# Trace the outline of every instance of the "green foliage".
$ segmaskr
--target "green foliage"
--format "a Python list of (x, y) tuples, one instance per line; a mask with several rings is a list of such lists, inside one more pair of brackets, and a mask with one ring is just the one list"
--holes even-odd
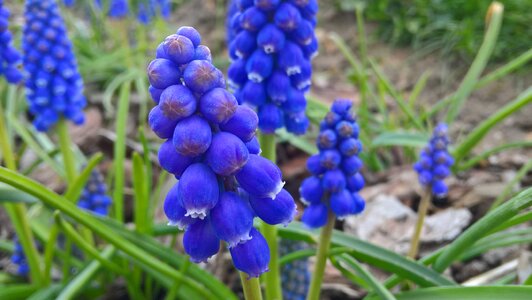
[[(470, 60), (474, 57), (483, 39), (483, 33), (485, 29), (484, 16), (492, 0), (480, 0), (476, 1), (462, 0), (452, 0), (448, 1), (436, 0), (411, 0), (407, 1), (395, 0), (337, 0), (339, 8), (345, 11), (354, 10), (356, 6), (363, 5), (366, 9), (366, 16), (368, 20), (378, 22), (378, 34), (383, 40), (402, 45), (410, 45), (424, 53), (439, 51), (443, 57), (452, 54), (461, 56)], [(506, 0), (501, 2), (505, 5), (505, 20), (501, 30), (501, 38), (495, 48), (493, 57), (496, 62), (511, 59), (532, 47), (532, 31), (530, 30), (532, 2), (525, 0)]]

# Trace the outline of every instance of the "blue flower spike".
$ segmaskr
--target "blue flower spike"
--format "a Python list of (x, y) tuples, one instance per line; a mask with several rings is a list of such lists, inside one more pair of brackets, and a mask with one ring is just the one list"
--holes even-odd
[(17, 239), (15, 239), (14, 247), (14, 251), (11, 257), (11, 262), (18, 267), (16, 271), (17, 275), (25, 277), (27, 277), (29, 273), (29, 266), (27, 262), (26, 257), (23, 251), (22, 245), (19, 243)]
[(107, 190), (104, 178), (98, 170), (93, 170), (77, 204), (81, 208), (85, 209), (99, 216), (107, 216), (109, 212), (109, 208), (112, 203), (111, 198), (106, 194)]
[[(150, 93), (156, 105), (150, 113), (148, 121), (153, 131), (160, 137), (167, 140), (159, 148), (159, 160), (161, 167), (175, 176), (179, 181), (167, 194), (163, 207), (170, 224), (185, 230), (184, 249), (193, 262), (205, 262), (219, 251), (221, 241), (225, 242), (231, 253), (235, 267), (250, 277), (256, 277), (267, 271), (269, 260), (269, 247), (264, 238), (253, 226), (253, 218), (258, 217), (269, 224), (288, 224), (295, 216), (296, 206), (290, 194), (282, 188), (284, 184), (280, 169), (270, 161), (260, 156), (260, 146), (255, 135), (259, 122), (256, 113), (248, 107), (240, 105), (233, 94), (225, 90), (225, 82), (222, 72), (211, 63), (210, 50), (201, 44), (201, 36), (193, 27), (181, 27), (157, 48), (157, 57), (148, 66), (147, 71), (150, 84)], [(256, 20), (248, 19), (247, 27), (257, 26)]]
[(25, 14), (26, 22), (23, 36), (24, 66), (26, 73), (26, 90), (30, 113), (34, 116), (33, 124), (38, 131), (48, 131), (62, 116), (77, 125), (84, 124), (84, 117), (83, 110), (86, 105), (86, 100), (83, 94), (83, 81), (79, 73), (77, 64), (67, 32), (57, 4), (55, 0), (27, 0), (25, 7)]
[(0, 0), (0, 72), (0, 76), (4, 76), (8, 83), (13, 84), (17, 84), (22, 80), (23, 76), (22, 72), (19, 70), (18, 66), (20, 65), (22, 56), (13, 45), (12, 38), (12, 33), (8, 30), (10, 11), (4, 5), (3, 0)]
[(307, 207), (304, 212), (302, 218), (303, 223), (311, 228), (319, 228), (326, 224), (329, 210), (338, 218), (342, 219), (350, 215), (361, 213), (364, 208), (364, 201), (358, 193), (364, 185), (364, 180), (360, 172), (362, 161), (357, 157), (362, 150), (362, 145), (358, 139), (358, 126), (352, 110), (352, 104), (351, 100), (338, 99), (332, 105), (331, 110), (322, 122), (319, 135), (316, 142), (320, 153), (309, 158), (307, 162), (307, 168), (312, 175), (303, 181), (300, 190), (301, 200)]
[(229, 53), (232, 62), (229, 68), (229, 87), (238, 97), (239, 102), (248, 104), (258, 110), (259, 122), (259, 127), (263, 133), (272, 134), (278, 129), (284, 128), (291, 133), (299, 135), (303, 134), (308, 130), (309, 120), (305, 114), (306, 102), (305, 94), (310, 88), (312, 71), (311, 60), (317, 53), (318, 44), (315, 33), (317, 6), (317, 1), (269, 0), (257, 0), (255, 1), (230, 1), (229, 11), (226, 23)]
[(418, 174), (419, 181), (422, 186), (431, 190), (432, 194), (437, 197), (443, 197), (448, 193), (448, 188), (444, 181), (444, 179), (450, 175), (450, 169), (454, 162), (453, 158), (448, 151), (450, 140), (448, 136), (448, 125), (441, 123), (434, 128), (432, 136), (426, 148), (421, 151), (419, 161), (414, 164), (414, 169)]

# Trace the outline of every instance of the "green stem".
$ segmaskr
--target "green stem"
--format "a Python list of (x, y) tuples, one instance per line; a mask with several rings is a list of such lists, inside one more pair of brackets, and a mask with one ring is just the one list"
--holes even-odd
[[(21, 203), (19, 204), (5, 204), (6, 210), (14, 226), (18, 238), (28, 262), (30, 269), (30, 275), (33, 282), (37, 284), (42, 284), (42, 275), (40, 267), (39, 255), (35, 246), (32, 232), (30, 228), (27, 212), (25, 205)], [(5, 115), (2, 104), (0, 104), (0, 146), (3, 154), (3, 158), (7, 168), (13, 171), (17, 171), (17, 167), (15, 158), (12, 149), (8, 133), (6, 128)]]
[(329, 209), (328, 216), (326, 225), (322, 229), (320, 236), (318, 250), (316, 257), (316, 261), (311, 283), (307, 297), (307, 300), (318, 300), (320, 296), (321, 288), (322, 283), (331, 240), (332, 233), (334, 228), (335, 221), (335, 217), (333, 213)]
[(242, 272), (240, 272), (239, 271), (241, 280), (245, 298), (245, 300), (262, 300), (262, 296), (261, 292), (260, 285), (258, 278), (246, 278), (246, 274)]
[(44, 274), (44, 285), (49, 285), (51, 282), (51, 272), (54, 254), (55, 253), (56, 243), (59, 232), (58, 226), (54, 223), (50, 230), (48, 239), (46, 243), (44, 257), (45, 261)]
[(422, 197), (418, 210), (418, 216), (416, 225), (412, 239), (410, 249), (407, 256), (415, 260), (418, 253), (420, 241), (421, 234), (425, 218), (430, 204), (431, 194), (431, 190), (425, 187)]
[[(282, 293), (280, 277), (280, 269), (278, 261), (279, 259), (277, 232), (277, 227), (263, 223), (261, 225), (261, 231), (265, 238), (269, 246), (270, 252), (269, 272), (266, 272), (263, 276), (266, 287), (266, 300), (277, 300), (282, 299)], [(262, 156), (276, 163), (276, 149), (275, 134), (261, 134), (260, 139), (261, 148), (262, 152)]]
[(67, 121), (62, 117), (57, 124), (57, 133), (59, 137), (59, 141), (61, 152), (63, 156), (63, 161), (65, 169), (66, 175), (66, 179), (69, 186), (74, 182), (77, 176), (76, 171), (76, 165), (73, 152), (71, 146), (72, 144), (68, 130), (68, 126)]

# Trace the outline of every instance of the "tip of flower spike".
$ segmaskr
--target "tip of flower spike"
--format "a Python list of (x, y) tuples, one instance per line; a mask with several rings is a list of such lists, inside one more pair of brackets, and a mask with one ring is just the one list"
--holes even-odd
[(198, 218), (202, 220), (207, 216), (207, 209), (203, 208), (198, 208), (200, 209), (187, 209), (187, 213), (186, 211), (185, 217)]
[(272, 192), (268, 194), (266, 198), (275, 199), (275, 198), (283, 188), (286, 182), (285, 181), (281, 181), (275, 188)]

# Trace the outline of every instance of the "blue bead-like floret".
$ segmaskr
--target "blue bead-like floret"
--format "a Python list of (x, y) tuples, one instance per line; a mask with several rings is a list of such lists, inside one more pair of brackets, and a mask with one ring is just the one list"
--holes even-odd
[(350, 215), (357, 214), (363, 211), (365, 205), (363, 200), (358, 193), (364, 187), (364, 179), (361, 174), (362, 162), (358, 156), (362, 150), (362, 145), (358, 138), (358, 126), (352, 110), (352, 102), (344, 99), (338, 99), (332, 105), (331, 109), (321, 123), (319, 135), (316, 142), (320, 152), (310, 157), (307, 162), (307, 168), (312, 175), (303, 181), (299, 190), (302, 202), (307, 206), (302, 217), (302, 222), (311, 228), (321, 227), (326, 224), (328, 212), (332, 212), (337, 218), (344, 218)]
[(8, 83), (15, 84), (21, 81), (23, 77), (21, 72), (18, 67), (21, 61), (21, 56), (17, 49), (13, 46), (12, 39), (12, 35), (8, 28), (9, 24), (9, 20), (10, 12), (4, 5), (3, 0), (0, 0), (0, 70), (0, 76), (4, 76)]
[(414, 165), (414, 169), (418, 174), (418, 178), (421, 185), (430, 189), (435, 196), (441, 197), (446, 195), (448, 190), (447, 186), (444, 181), (445, 178), (449, 176), (451, 172), (450, 169), (454, 161), (451, 155), (448, 151), (448, 147), (450, 143), (448, 135), (448, 125), (441, 123), (434, 128), (433, 134), (426, 148), (422, 150), (419, 160)]
[(11, 257), (11, 261), (14, 265), (18, 266), (17, 267), (16, 271), (17, 275), (26, 277), (29, 273), (29, 266), (26, 259), (22, 246), (15, 237), (14, 247), (14, 251)]
[[(253, 227), (253, 220), (256, 216), (271, 225), (290, 223), (296, 212), (296, 206), (290, 194), (284, 190), (281, 171), (274, 163), (260, 156), (260, 146), (255, 135), (259, 122), (257, 115), (251, 108), (239, 104), (237, 98), (226, 90), (223, 74), (211, 62), (210, 51), (206, 46), (200, 45), (201, 37), (193, 27), (182, 27), (170, 36), (157, 48), (156, 57), (147, 67), (148, 78), (151, 85), (149, 90), (155, 104), (148, 117), (149, 125), (158, 136), (166, 140), (160, 147), (158, 155), (161, 167), (175, 176), (179, 181), (167, 194), (163, 207), (170, 224), (185, 230), (184, 248), (193, 262), (204, 262), (217, 253), (222, 240), (230, 250), (236, 268), (255, 278), (268, 269), (269, 251), (266, 241)], [(232, 68), (231, 74), (241, 74), (230, 85), (248, 83), (243, 64)], [(251, 27), (256, 20), (248, 20)]]
[(102, 216), (107, 216), (109, 212), (109, 208), (112, 202), (111, 198), (106, 194), (107, 190), (104, 178), (101, 173), (94, 169), (91, 174), (87, 183), (77, 203), (78, 207), (85, 209), (97, 215)]
[(299, 135), (307, 131), (309, 124), (308, 118), (305, 114), (306, 104), (305, 93), (310, 89), (312, 72), (311, 59), (316, 55), (318, 45), (315, 33), (317, 6), (317, 1), (269, 0), (244, 1), (234, 0), (230, 1), (226, 25), (227, 31), (229, 55), (232, 61), (228, 71), (229, 79), (229, 87), (238, 97), (239, 102), (246, 103), (257, 109), (259, 118), (259, 128), (265, 133), (270, 134), (283, 127), (289, 132)]
[(83, 94), (83, 81), (79, 73), (77, 64), (64, 22), (60, 14), (57, 3), (53, 0), (27, 0), (25, 8), (25, 15), (26, 21), (23, 38), (24, 62), (24, 67), (27, 74), (26, 83), (27, 96), (29, 109), (34, 118), (33, 123), (38, 131), (47, 131), (61, 118), (67, 118), (77, 125), (83, 124), (84, 120), (83, 109), (86, 105), (86, 100)]

